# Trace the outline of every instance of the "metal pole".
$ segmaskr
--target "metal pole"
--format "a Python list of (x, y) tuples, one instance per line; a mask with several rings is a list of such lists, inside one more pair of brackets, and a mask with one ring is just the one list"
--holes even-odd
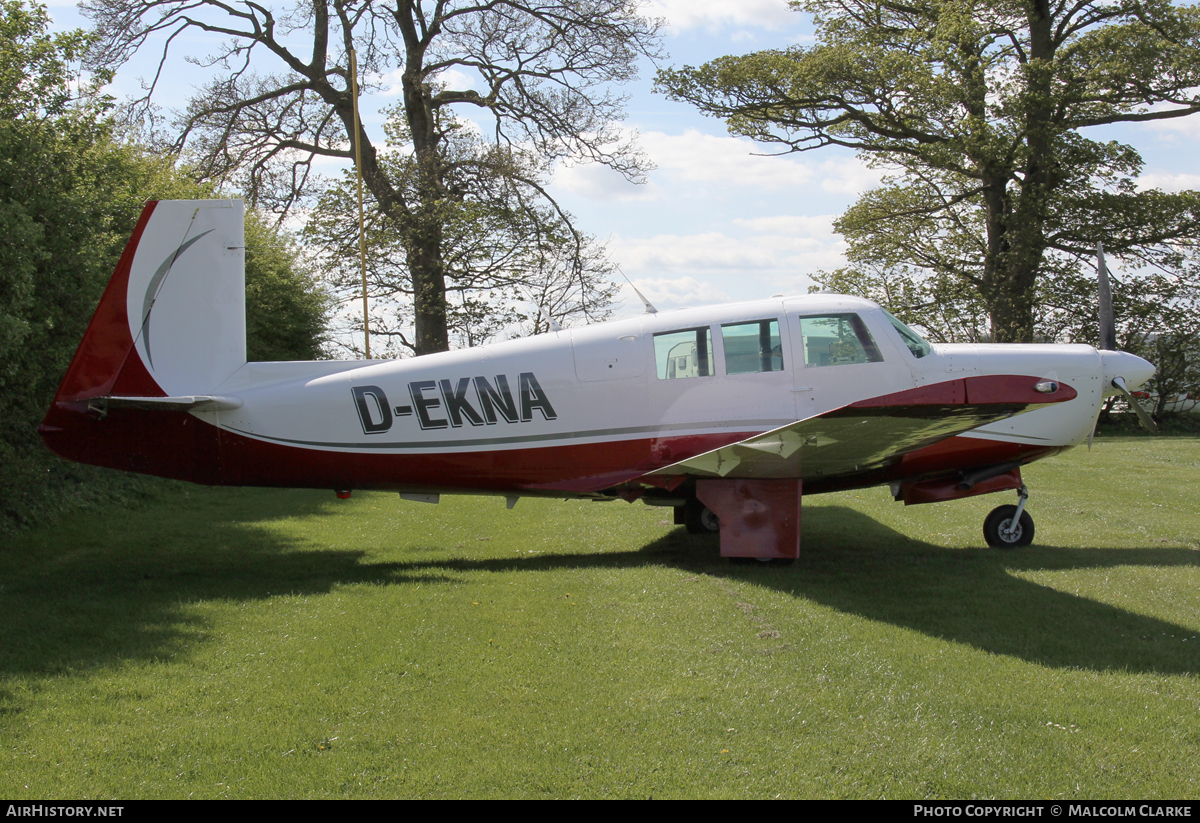
[(365, 358), (371, 360), (369, 336), (369, 324), (365, 250), (365, 233), (361, 160), (361, 143), (360, 134), (361, 130), (358, 101), (357, 67), (356, 50), (350, 49), (350, 75), (354, 112), (354, 130), (353, 141), (355, 152), (359, 225), (359, 241), (362, 287), (365, 349)]

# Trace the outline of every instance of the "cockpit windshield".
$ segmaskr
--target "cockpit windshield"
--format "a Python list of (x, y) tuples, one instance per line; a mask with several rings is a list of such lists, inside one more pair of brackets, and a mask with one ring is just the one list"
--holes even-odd
[(921, 358), (930, 354), (932, 350), (931, 345), (915, 332), (884, 309), (886, 316), (899, 333), (905, 344), (914, 357)]

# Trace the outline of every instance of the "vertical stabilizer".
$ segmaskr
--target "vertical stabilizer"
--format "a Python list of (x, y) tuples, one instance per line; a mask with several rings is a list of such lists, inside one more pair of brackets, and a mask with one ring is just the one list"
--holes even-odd
[(217, 454), (217, 432), (186, 412), (187, 404), (150, 406), (159, 410), (111, 407), (144, 398), (208, 395), (246, 363), (243, 202), (231, 201), (160, 201), (147, 204), (113, 274), (40, 429), (44, 442), (57, 453), (72, 460), (202, 482), (219, 482), (221, 468)]
[(141, 238), (131, 264), (126, 299), (130, 329), (138, 355), (152, 377), (168, 396), (209, 393), (246, 363), (245, 332), (244, 224), (242, 201), (159, 201)]
[(152, 201), (146, 205), (59, 389), (56, 401), (74, 401), (107, 396), (161, 396), (209, 393), (245, 363), (244, 215), (242, 201)]

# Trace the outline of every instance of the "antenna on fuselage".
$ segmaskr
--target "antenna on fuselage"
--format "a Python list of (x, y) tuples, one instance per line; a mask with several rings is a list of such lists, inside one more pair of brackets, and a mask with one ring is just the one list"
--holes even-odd
[(637, 296), (645, 306), (644, 314), (656, 314), (658, 310), (647, 299), (637, 288), (618, 265), (616, 268), (633, 290)]

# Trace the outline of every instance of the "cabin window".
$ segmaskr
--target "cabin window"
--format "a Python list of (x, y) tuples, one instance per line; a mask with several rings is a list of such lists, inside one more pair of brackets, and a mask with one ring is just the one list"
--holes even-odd
[(884, 309), (884, 313), (900, 335), (907, 348), (917, 358), (925, 357), (931, 353), (932, 347), (914, 331)]
[(713, 372), (713, 349), (710, 329), (706, 327), (654, 334), (653, 336), (658, 379), (668, 379), (711, 376)]
[(778, 319), (722, 325), (722, 340), (726, 364), (726, 373), (730, 375), (739, 374), (782, 371), (784, 367)]
[(799, 318), (806, 367), (832, 366), (876, 362), (883, 360), (878, 348), (862, 320), (857, 314), (838, 314), (819, 316), (804, 316)]

